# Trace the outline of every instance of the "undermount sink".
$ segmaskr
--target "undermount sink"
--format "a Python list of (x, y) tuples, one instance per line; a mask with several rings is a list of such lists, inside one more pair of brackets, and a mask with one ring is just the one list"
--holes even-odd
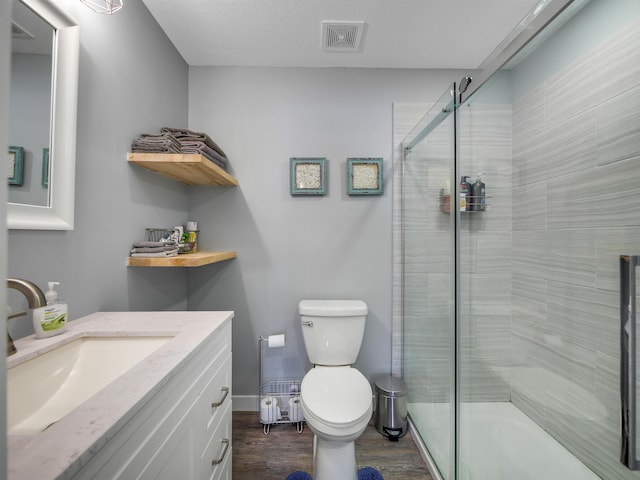
[(39, 433), (66, 415), (163, 345), (173, 337), (167, 336), (90, 336), (77, 339), (17, 365), (7, 370), (7, 435), (31, 435)]

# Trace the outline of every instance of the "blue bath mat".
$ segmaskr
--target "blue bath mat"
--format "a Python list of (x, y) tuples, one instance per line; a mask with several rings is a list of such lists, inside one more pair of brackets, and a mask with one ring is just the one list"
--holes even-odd
[(285, 480), (312, 480), (312, 477), (307, 472), (301, 471), (295, 471), (287, 476)]
[[(371, 467), (363, 467), (358, 472), (358, 480), (384, 480), (383, 476), (375, 469)], [(313, 480), (311, 476), (307, 472), (301, 471), (297, 471), (290, 474), (286, 477), (286, 480)]]
[(380, 472), (375, 469), (371, 467), (363, 467), (358, 472), (358, 480), (384, 480), (384, 479)]

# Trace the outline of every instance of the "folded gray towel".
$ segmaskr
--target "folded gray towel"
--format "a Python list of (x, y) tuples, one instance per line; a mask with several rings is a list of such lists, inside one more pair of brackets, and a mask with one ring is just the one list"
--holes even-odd
[(133, 243), (133, 248), (137, 248), (170, 247), (177, 248), (177, 243), (170, 241), (155, 241), (157, 242), (151, 241), (142, 241)]
[(169, 133), (163, 133), (159, 134), (142, 134), (134, 139), (131, 146), (132, 152), (150, 152), (173, 153), (181, 153), (181, 148), (180, 143), (174, 136)]
[(173, 257), (178, 255), (178, 251), (177, 249), (174, 251), (169, 252), (147, 253), (135, 253), (131, 254), (132, 257), (145, 258), (160, 258)]
[(226, 169), (227, 159), (219, 155), (218, 153), (203, 142), (199, 141), (180, 141), (182, 153), (198, 153), (204, 156), (209, 160), (223, 168)]
[(170, 252), (178, 248), (175, 246), (166, 246), (164, 247), (135, 247), (130, 250), (130, 254), (139, 253), (153, 253)]
[(214, 150), (221, 156), (226, 158), (226, 155), (222, 149), (205, 133), (192, 131), (192, 130), (176, 128), (166, 127), (161, 128), (161, 132), (170, 134), (180, 141), (192, 140), (193, 141), (201, 141)]

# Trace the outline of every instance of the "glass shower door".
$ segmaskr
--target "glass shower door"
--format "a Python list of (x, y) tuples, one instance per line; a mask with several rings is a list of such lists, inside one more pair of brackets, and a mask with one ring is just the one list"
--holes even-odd
[[(460, 213), (459, 232), (459, 296), (458, 317), (459, 351), (459, 395), (458, 480), (484, 479), (505, 480), (530, 478), (519, 463), (506, 461), (513, 450), (519, 450), (514, 439), (508, 440), (506, 431), (496, 428), (496, 418), (503, 418), (510, 412), (512, 351), (511, 327), (513, 278), (512, 269), (512, 145), (511, 136), (512, 111), (508, 76), (498, 74), (457, 111), (459, 152), (458, 159), (458, 177), (468, 177), (471, 194), (470, 206)], [(501, 443), (510, 443), (511, 450), (496, 460), (491, 454)], [(476, 198), (474, 194), (484, 189), (484, 198)]]
[(408, 411), (414, 425), (433, 458), (443, 478), (453, 480), (455, 476), (455, 297), (454, 269), (455, 253), (454, 233), (456, 200), (453, 173), (455, 154), (455, 116), (453, 112), (455, 84), (438, 101), (404, 141), (402, 222), (403, 226), (403, 335), (404, 339), (403, 374), (408, 387)]

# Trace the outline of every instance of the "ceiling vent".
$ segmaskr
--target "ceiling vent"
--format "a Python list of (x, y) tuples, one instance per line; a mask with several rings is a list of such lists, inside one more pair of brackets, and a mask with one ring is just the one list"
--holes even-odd
[(27, 39), (32, 39), (35, 37), (20, 25), (14, 21), (12, 21), (11, 28), (11, 32), (12, 38)]
[(322, 21), (322, 34), (323, 50), (333, 52), (352, 52), (359, 51), (363, 34), (365, 23), (364, 21)]

